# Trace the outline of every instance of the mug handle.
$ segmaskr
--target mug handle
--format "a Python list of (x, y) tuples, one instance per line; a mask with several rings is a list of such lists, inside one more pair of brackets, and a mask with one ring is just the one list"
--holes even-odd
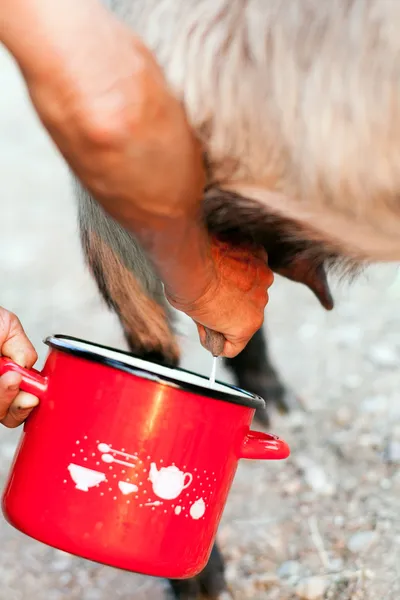
[(8, 372), (15, 372), (22, 376), (22, 380), (20, 384), (20, 389), (36, 396), (42, 399), (47, 389), (48, 382), (47, 378), (42, 376), (36, 369), (26, 369), (18, 365), (10, 359), (6, 357), (0, 357), (0, 376)]
[(290, 454), (290, 449), (287, 443), (275, 435), (254, 431), (249, 431), (242, 445), (240, 452), (240, 458), (246, 459), (265, 460), (279, 460), (286, 459)]
[(185, 489), (190, 486), (193, 480), (193, 475), (189, 473), (185, 473), (184, 476), (184, 480), (187, 476), (189, 478), (187, 482), (187, 483), (184, 484), (183, 489)]

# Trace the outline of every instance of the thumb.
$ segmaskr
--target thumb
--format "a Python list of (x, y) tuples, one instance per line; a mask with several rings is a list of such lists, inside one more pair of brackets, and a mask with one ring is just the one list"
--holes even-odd
[(37, 359), (37, 354), (33, 346), (26, 335), (24, 330), (17, 316), (1, 307), (0, 312), (0, 346), (1, 354), (10, 358), (23, 367), (31, 368)]
[[(247, 344), (250, 339), (242, 340), (237, 340), (233, 341), (228, 338), (225, 338), (225, 342), (222, 351), (218, 351), (216, 355), (227, 358), (233, 358), (239, 354), (244, 348)], [(214, 355), (212, 345), (210, 345), (210, 337), (207, 333), (206, 328), (199, 323), (195, 322), (198, 332), (201, 343), (203, 347)], [(222, 335), (221, 333), (216, 335)]]
[(21, 425), (27, 418), (32, 411), (39, 403), (39, 399), (31, 394), (24, 392), (19, 392), (9, 408), (8, 412), (2, 421), (2, 425), (8, 428), (15, 428)]

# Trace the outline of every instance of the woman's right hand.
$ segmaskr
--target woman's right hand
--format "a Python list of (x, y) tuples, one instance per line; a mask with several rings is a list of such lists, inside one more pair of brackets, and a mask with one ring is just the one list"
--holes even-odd
[(264, 311), (269, 299), (268, 288), (272, 285), (274, 278), (272, 271), (268, 266), (266, 253), (263, 249), (239, 247), (213, 239), (211, 243), (210, 256), (206, 264), (210, 271), (210, 278), (208, 286), (195, 302), (188, 303), (173, 297), (167, 293), (167, 298), (175, 308), (184, 312), (194, 320), (198, 328), (201, 344), (209, 350), (205, 328), (222, 334), (226, 339), (222, 355), (231, 359), (241, 352), (256, 332), (261, 328), (264, 318)]
[[(14, 428), (22, 424), (39, 401), (36, 397), (19, 389), (21, 381), (21, 376), (14, 372), (8, 372), (0, 377), (0, 423), (9, 428)], [(0, 306), (0, 354), (9, 358), (21, 366), (27, 368), (31, 368), (37, 360), (37, 353), (27, 337), (17, 316)]]

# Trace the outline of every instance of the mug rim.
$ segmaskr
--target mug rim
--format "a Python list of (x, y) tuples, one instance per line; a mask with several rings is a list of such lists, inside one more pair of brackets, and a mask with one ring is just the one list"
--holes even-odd
[[(153, 363), (130, 352), (68, 335), (56, 334), (45, 338), (44, 343), (48, 346), (62, 352), (123, 371), (133, 375), (169, 386), (187, 392), (217, 400), (223, 401), (250, 408), (256, 409), (265, 407), (265, 401), (259, 396), (228, 383), (215, 381), (220, 385), (232, 390), (232, 394), (204, 386), (197, 385), (193, 383), (177, 380), (167, 375), (155, 373), (139, 366), (134, 366), (120, 360), (102, 355), (95, 352), (96, 348), (116, 353), (121, 355), (121, 360), (125, 356), (148, 363)], [(207, 382), (209, 381), (207, 377), (189, 370), (177, 367), (168, 367), (154, 362), (155, 365), (188, 374)], [(74, 345), (74, 343), (81, 343), (93, 347), (93, 351)]]

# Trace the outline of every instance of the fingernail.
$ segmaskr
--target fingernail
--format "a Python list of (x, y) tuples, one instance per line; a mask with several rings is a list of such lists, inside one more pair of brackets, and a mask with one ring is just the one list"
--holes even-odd
[(14, 399), (15, 405), (16, 410), (31, 410), (39, 404), (39, 399), (27, 393), (21, 392), (15, 400)]

